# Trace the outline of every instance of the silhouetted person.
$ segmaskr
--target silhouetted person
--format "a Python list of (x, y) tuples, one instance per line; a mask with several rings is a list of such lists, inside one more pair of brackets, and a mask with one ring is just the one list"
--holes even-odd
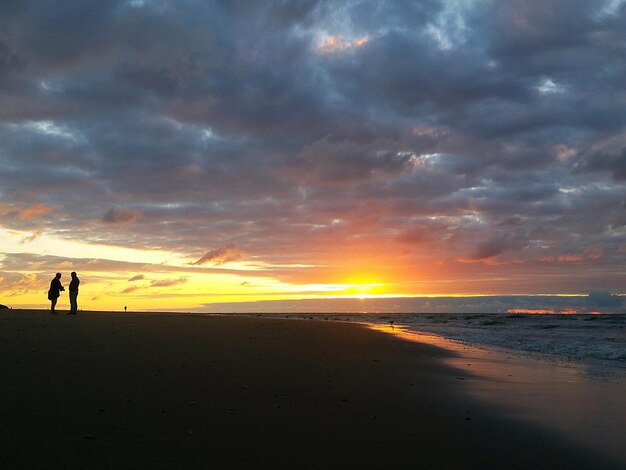
[(124, 310), (126, 314), (127, 308), (127, 306), (124, 306)]
[(51, 302), (51, 312), (56, 313), (55, 308), (58, 299), (60, 295), (60, 291), (64, 291), (65, 290), (61, 283), (60, 279), (63, 275), (61, 273), (57, 273), (53, 279), (50, 284), (50, 288), (48, 292), (48, 298)]
[(69, 314), (77, 314), (77, 296), (78, 296), (80, 280), (77, 276), (76, 272), (72, 272), (71, 275), (72, 279), (69, 285), (70, 310)]

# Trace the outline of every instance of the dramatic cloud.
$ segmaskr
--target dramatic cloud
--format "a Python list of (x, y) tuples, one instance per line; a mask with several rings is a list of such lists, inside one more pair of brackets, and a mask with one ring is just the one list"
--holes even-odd
[[(626, 262), (626, 2), (607, 0), (549, 0), (447, 1), (442, 0), (186, 1), (87, 0), (49, 5), (36, 0), (5, 1), (0, 8), (0, 269), (8, 279), (31, 271), (42, 276), (57, 269), (51, 254), (71, 254), (74, 268), (98, 277), (99, 287), (119, 293), (142, 272), (150, 279), (190, 277), (185, 289), (208, 293), (210, 283), (192, 277), (218, 275), (224, 292), (242, 283), (252, 271), (260, 277), (240, 290), (247, 292), (266, 282), (263, 294), (272, 297), (377, 278), (389, 294), (624, 292), (623, 267)], [(90, 252), (84, 246), (107, 247), (106, 255)]]
[(142, 274), (138, 274), (128, 279), (128, 282), (132, 282), (134, 281), (146, 279), (144, 278), (146, 277)]

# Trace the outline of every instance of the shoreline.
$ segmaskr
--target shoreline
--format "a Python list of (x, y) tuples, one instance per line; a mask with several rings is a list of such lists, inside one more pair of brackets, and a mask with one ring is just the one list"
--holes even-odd
[(498, 404), (515, 417), (556, 431), (569, 437), (579, 443), (609, 454), (614, 458), (626, 462), (626, 435), (621, 431), (626, 419), (626, 404), (623, 399), (626, 394), (626, 377), (623, 370), (614, 366), (613, 375), (602, 377), (591, 375), (586, 370), (588, 365), (582, 362), (565, 362), (561, 359), (482, 345), (471, 345), (430, 333), (421, 333), (397, 327), (392, 328), (377, 324), (369, 324), (373, 330), (398, 337), (404, 340), (434, 345), (455, 352), (456, 356), (443, 359), (444, 363), (469, 374), (466, 380), (468, 393), (482, 401)]
[(619, 461), (626, 462), (626, 435), (621, 431), (626, 419), (626, 403), (622, 400), (626, 393), (626, 371), (618, 365), (601, 362), (604, 374), (598, 376), (588, 371), (598, 365), (579, 359), (570, 359), (533, 351), (525, 351), (484, 344), (473, 344), (449, 338), (435, 333), (415, 331), (404, 325), (393, 325), (363, 320), (366, 316), (375, 314), (321, 313), (293, 314), (219, 314), (216, 315), (261, 317), (292, 320), (343, 322), (355, 324), (414, 343), (432, 345), (454, 353), (453, 357), (441, 358), (443, 362), (462, 372), (467, 392), (480, 401), (498, 404), (512, 417), (553, 430), (570, 438), (580, 445), (590, 447)]
[(265, 466), (316, 468), (339, 466), (345, 468), (390, 468), (409, 465), (451, 468), (495, 468), (566, 467), (624, 468), (624, 462), (592, 448), (583, 448), (563, 434), (512, 416), (502, 404), (480, 401), (467, 391), (468, 380), (458, 380), (463, 371), (446, 364), (455, 354), (424, 343), (411, 343), (343, 321), (286, 322), (275, 318), (168, 313), (79, 313), (76, 317), (46, 312), (11, 310), (0, 313), (0, 352), (6, 359), (0, 367), (4, 379), (0, 391), (3, 407), (2, 453), (5, 463), (32, 468), (158, 468), (220, 465), (225, 468)]

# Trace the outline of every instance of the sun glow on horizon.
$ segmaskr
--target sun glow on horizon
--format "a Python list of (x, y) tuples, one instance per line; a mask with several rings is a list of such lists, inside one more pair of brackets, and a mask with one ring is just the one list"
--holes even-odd
[[(28, 255), (42, 257), (42, 261), (29, 261), (19, 275), (4, 284), (5, 302), (17, 306), (47, 308), (45, 295), (51, 278), (56, 271), (64, 273), (63, 283), (67, 282), (69, 271), (76, 270), (81, 278), (80, 308), (95, 310), (117, 310), (129, 304), (136, 310), (154, 310), (196, 308), (209, 303), (284, 299), (291, 298), (317, 299), (332, 298), (369, 298), (389, 296), (384, 284), (372, 276), (356, 275), (341, 283), (314, 283), (282, 282), (263, 272), (274, 269), (307, 270), (314, 266), (307, 264), (286, 264), (274, 265), (258, 260), (235, 261), (205, 266), (194, 266), (188, 255), (168, 251), (138, 249), (76, 241), (43, 234), (34, 237), (28, 232), (0, 229), (0, 239), (5, 255)], [(57, 257), (66, 261), (54, 262)], [(58, 305), (63, 306), (63, 297)]]
[[(471, 281), (448, 277), (448, 272), (434, 272), (430, 276), (438, 275), (439, 279), (431, 279), (421, 271), (410, 272), (401, 266), (396, 270), (380, 266), (378, 260), (369, 256), (346, 259), (336, 256), (305, 262), (272, 263), (256, 257), (223, 261), (209, 260), (198, 265), (196, 257), (180, 252), (134, 248), (64, 239), (62, 235), (44, 234), (0, 228), (0, 241), (4, 254), (0, 255), (4, 268), (0, 275), (3, 297), (0, 302), (14, 307), (47, 308), (46, 293), (52, 276), (58, 271), (64, 274), (62, 283), (69, 282), (69, 271), (77, 271), (81, 280), (80, 308), (87, 310), (119, 310), (126, 306), (135, 311), (190, 310), (200, 311), (212, 304), (226, 304), (271, 301), (328, 300), (352, 299), (364, 302), (370, 300), (413, 297), (432, 298), (481, 298), (513, 296), (587, 297), (588, 293), (517, 293), (462, 291), (458, 286), (472, 286)], [(68, 301), (65, 297), (60, 300), (60, 308)], [(563, 308), (560, 313), (577, 313)]]

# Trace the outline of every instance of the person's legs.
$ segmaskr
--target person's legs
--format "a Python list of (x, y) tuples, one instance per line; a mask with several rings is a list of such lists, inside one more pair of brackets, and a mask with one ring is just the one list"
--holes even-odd
[(55, 299), (51, 299), (51, 312), (54, 313), (55, 313), (55, 307), (57, 303), (58, 298), (53, 298)]
[(70, 301), (70, 313), (75, 314), (77, 313), (77, 298), (78, 292), (71, 292), (69, 293)]

